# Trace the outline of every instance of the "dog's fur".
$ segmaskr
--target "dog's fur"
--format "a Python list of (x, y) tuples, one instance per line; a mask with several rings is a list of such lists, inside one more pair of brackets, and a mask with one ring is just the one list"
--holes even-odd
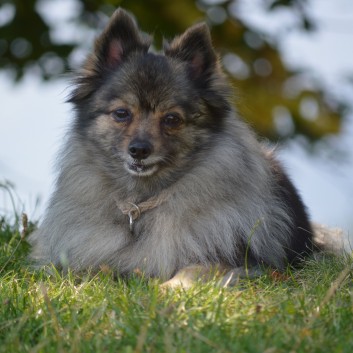
[[(57, 266), (67, 266), (75, 270), (98, 269), (104, 264), (120, 274), (128, 274), (139, 268), (147, 276), (156, 276), (167, 281), (179, 270), (192, 265), (210, 267), (214, 265), (236, 268), (245, 265), (263, 264), (279, 269), (296, 262), (313, 249), (312, 230), (305, 208), (297, 191), (275, 158), (258, 143), (252, 131), (237, 115), (230, 103), (230, 89), (213, 48), (207, 26), (203, 24), (196, 25), (169, 43), (165, 43), (163, 55), (149, 52), (150, 38), (140, 33), (133, 19), (120, 8), (114, 14), (109, 24), (96, 41), (94, 51), (88, 58), (76, 80), (74, 89), (69, 101), (75, 105), (76, 117), (61, 157), (59, 174), (55, 191), (41, 226), (30, 238), (32, 245), (31, 257), (41, 264), (52, 263)], [(127, 204), (136, 213), (145, 201), (151, 205), (136, 216), (130, 230)]]

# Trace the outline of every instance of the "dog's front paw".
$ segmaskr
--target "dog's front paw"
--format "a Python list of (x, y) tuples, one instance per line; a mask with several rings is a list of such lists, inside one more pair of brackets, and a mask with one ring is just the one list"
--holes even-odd
[(176, 273), (171, 279), (161, 284), (161, 288), (182, 288), (187, 289), (199, 281), (203, 282), (207, 282), (216, 279), (223, 278), (228, 272), (230, 269), (220, 265), (210, 266), (196, 265), (192, 265), (183, 268)]
[(233, 286), (238, 283), (240, 279), (249, 278), (255, 278), (263, 275), (263, 270), (259, 267), (253, 267), (247, 268), (242, 266), (231, 269), (221, 266), (208, 267), (200, 265), (192, 265), (181, 269), (169, 280), (161, 284), (161, 288), (180, 288), (187, 289), (193, 286), (197, 281), (205, 282), (213, 280), (216, 280), (216, 286), (223, 287)]
[(219, 282), (220, 287), (227, 287), (236, 285), (239, 281), (241, 279), (248, 278), (252, 279), (260, 276), (264, 274), (263, 270), (259, 267), (253, 267), (247, 268), (243, 266), (239, 266), (241, 267), (234, 268), (230, 270), (223, 276)]
[(208, 276), (210, 272), (210, 268), (200, 265), (192, 265), (183, 268), (176, 273), (171, 279), (161, 284), (161, 288), (181, 288), (188, 289), (200, 279), (202, 279), (206, 276)]

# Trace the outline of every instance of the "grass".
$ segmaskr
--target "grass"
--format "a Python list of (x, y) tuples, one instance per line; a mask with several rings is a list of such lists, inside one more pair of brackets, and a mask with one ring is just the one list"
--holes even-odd
[(116, 279), (107, 271), (91, 276), (78, 276), (71, 273), (63, 275), (54, 269), (33, 271), (25, 261), (29, 249), (24, 238), (30, 230), (31, 223), (19, 231), (19, 217), (15, 217), (15, 221), (10, 222), (0, 217), (0, 352), (70, 352), (74, 353), (103, 352), (193, 352), (264, 352), (268, 353), (285, 352), (351, 352), (353, 345), (353, 261), (349, 258), (324, 257), (321, 261), (308, 260), (300, 270), (282, 275), (268, 273), (254, 280), (242, 280), (233, 288), (218, 288), (213, 281), (206, 284), (199, 283), (188, 290), (162, 291), (157, 280), (147, 280), (137, 275), (127, 281)]

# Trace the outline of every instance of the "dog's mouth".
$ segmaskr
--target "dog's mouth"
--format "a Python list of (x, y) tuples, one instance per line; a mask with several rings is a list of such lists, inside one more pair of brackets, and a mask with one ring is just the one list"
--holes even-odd
[(155, 173), (158, 169), (158, 165), (156, 164), (149, 164), (149, 165), (137, 160), (133, 160), (132, 162), (126, 162), (125, 165), (126, 168), (131, 174), (141, 176), (149, 176)]

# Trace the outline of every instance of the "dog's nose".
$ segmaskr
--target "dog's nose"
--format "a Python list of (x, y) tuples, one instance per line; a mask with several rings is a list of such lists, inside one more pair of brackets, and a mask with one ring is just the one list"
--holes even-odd
[(130, 143), (128, 150), (131, 157), (138, 160), (141, 160), (145, 159), (152, 153), (153, 147), (148, 141), (144, 141), (138, 140)]

